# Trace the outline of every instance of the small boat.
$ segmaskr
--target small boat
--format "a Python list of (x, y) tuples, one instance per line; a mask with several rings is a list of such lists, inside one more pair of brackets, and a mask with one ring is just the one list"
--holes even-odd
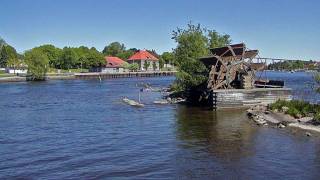
[(126, 97), (122, 99), (123, 101), (124, 102), (131, 106), (140, 107), (144, 107), (144, 104), (141, 103), (127, 98), (128, 97)]

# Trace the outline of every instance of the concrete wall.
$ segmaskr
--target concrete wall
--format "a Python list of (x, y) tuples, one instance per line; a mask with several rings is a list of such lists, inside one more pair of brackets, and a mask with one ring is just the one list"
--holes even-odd
[(124, 69), (125, 68), (120, 67), (122, 68), (117, 68), (105, 67), (107, 68), (102, 68), (101, 71), (103, 73), (121, 73), (125, 72)]
[(237, 89), (217, 90), (213, 91), (213, 107), (218, 109), (229, 108), (242, 108), (260, 104), (270, 104), (274, 102), (279, 99), (287, 100), (291, 100), (292, 98), (291, 93), (291, 89), (287, 88), (257, 88), (253, 89)]

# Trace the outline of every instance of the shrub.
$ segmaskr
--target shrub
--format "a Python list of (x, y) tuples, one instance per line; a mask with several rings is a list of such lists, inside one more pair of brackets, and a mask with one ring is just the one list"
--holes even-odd
[(318, 122), (319, 124), (320, 122), (320, 112), (316, 113), (314, 117), (314, 121)]
[(286, 113), (296, 118), (299, 118), (299, 115), (301, 115), (300, 111), (293, 107), (290, 107), (288, 111)]

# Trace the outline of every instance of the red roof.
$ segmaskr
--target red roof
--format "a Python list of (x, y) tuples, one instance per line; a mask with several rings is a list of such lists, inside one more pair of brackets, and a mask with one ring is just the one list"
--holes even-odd
[(117, 57), (106, 56), (105, 59), (107, 62), (106, 67), (112, 67), (116, 68), (117, 67), (122, 67), (126, 62), (121, 59)]
[(160, 60), (153, 55), (147, 51), (145, 50), (140, 50), (137, 52), (128, 59), (129, 60), (146, 60), (157, 61)]

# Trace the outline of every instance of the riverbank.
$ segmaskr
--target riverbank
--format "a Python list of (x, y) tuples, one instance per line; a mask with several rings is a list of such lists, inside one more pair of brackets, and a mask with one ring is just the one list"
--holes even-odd
[[(101, 79), (122, 78), (143, 77), (151, 77), (170, 76), (174, 76), (176, 73), (176, 71), (157, 71), (153, 72), (136, 72), (116, 73), (101, 73), (97, 72), (91, 73), (59, 73), (61, 74), (55, 73), (49, 73), (46, 77), (47, 80), (60, 80), (81, 79)], [(22, 82), (27, 81), (26, 77), (20, 76), (12, 76), (8, 77), (0, 77), (0, 83), (3, 82)]]
[(306, 117), (296, 118), (287, 114), (283, 112), (274, 111), (270, 110), (267, 106), (263, 105), (256, 105), (258, 106), (254, 106), (247, 110), (247, 114), (249, 118), (250, 119), (258, 125), (261, 126), (267, 126), (279, 128), (281, 129), (286, 128), (297, 128), (306, 131), (304, 135), (310, 136), (313, 134), (311, 133), (316, 133), (320, 134), (320, 126), (316, 123), (315, 122), (313, 117)]

